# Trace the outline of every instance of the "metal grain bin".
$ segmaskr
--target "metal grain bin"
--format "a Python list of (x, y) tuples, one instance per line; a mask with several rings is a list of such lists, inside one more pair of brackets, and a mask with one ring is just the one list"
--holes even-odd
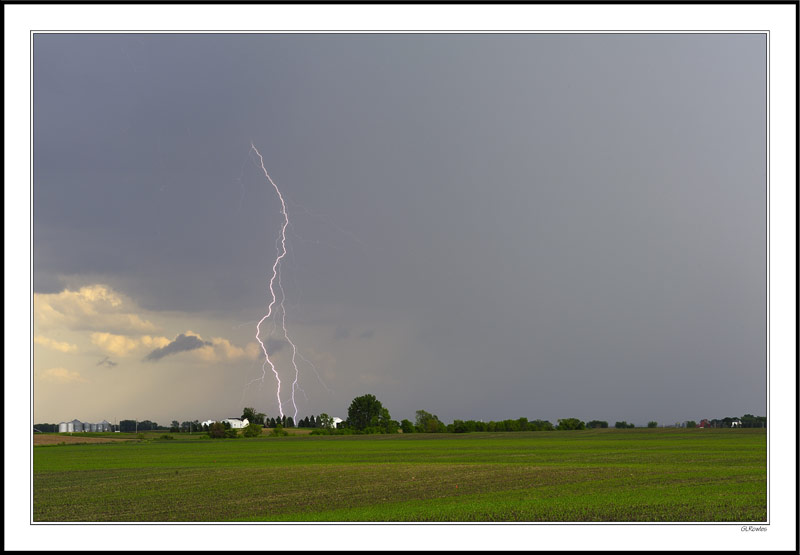
[(73, 429), (70, 431), (77, 432), (83, 432), (84, 430), (84, 426), (82, 422), (76, 419), (71, 422)]
[(62, 423), (59, 423), (59, 430), (58, 428), (59, 433), (66, 433), (68, 430), (68, 423), (64, 422), (60, 422)]

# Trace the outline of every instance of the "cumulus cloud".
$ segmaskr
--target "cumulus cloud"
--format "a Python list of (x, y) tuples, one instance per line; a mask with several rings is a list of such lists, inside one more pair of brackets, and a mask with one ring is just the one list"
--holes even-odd
[(34, 343), (41, 345), (50, 349), (56, 350), (65, 353), (77, 352), (78, 348), (77, 345), (72, 344), (65, 342), (59, 342), (51, 339), (44, 336), (36, 336), (34, 339)]
[(89, 381), (84, 378), (76, 371), (72, 371), (62, 367), (56, 367), (43, 371), (41, 376), (44, 380), (56, 383), (80, 383)]
[(205, 362), (218, 362), (231, 360), (246, 359), (254, 360), (258, 358), (261, 352), (260, 348), (257, 343), (249, 343), (243, 348), (236, 346), (226, 339), (217, 337), (212, 337), (209, 343), (193, 351), (191, 355)]
[(132, 351), (142, 348), (161, 348), (167, 346), (170, 342), (169, 338), (156, 336), (144, 335), (137, 337), (132, 337), (104, 332), (93, 332), (90, 336), (92, 343), (109, 353), (121, 357), (127, 356)]
[(187, 334), (180, 334), (173, 341), (166, 345), (156, 349), (149, 353), (144, 359), (148, 361), (157, 361), (164, 357), (169, 355), (213, 345), (212, 342), (203, 340), (198, 336), (187, 332)]
[(105, 285), (96, 284), (82, 287), (76, 291), (66, 289), (57, 294), (34, 294), (34, 321), (38, 328), (65, 328), (75, 330), (101, 330), (119, 334), (144, 333), (156, 331), (156, 326), (136, 313), (137, 309), (130, 300)]

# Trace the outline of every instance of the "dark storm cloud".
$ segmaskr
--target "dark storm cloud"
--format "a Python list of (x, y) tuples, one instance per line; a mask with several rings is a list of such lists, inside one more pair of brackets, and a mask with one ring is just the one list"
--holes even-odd
[[(394, 352), (419, 354), (419, 373), (413, 392), (382, 400), (409, 417), (423, 406), (445, 418), (579, 417), (640, 422), (765, 411), (765, 376), (766, 278), (766, 42), (763, 34), (611, 34), (306, 35), (87, 35), (37, 34), (34, 38), (34, 290), (53, 291), (65, 276), (99, 276), (150, 310), (236, 313), (255, 320), (263, 316), (282, 217), (277, 197), (248, 154), (251, 138), (287, 199), (290, 218), (289, 251), (282, 269), (289, 327), (329, 306), (336, 329), (323, 332), (340, 340), (402, 315), (413, 322), (415, 336)], [(404, 376), (406, 354), (380, 358), (380, 373)], [(369, 323), (352, 315), (370, 313)]]
[(281, 350), (289, 344), (285, 339), (272, 338), (268, 338), (264, 343), (268, 353), (275, 353)]
[(96, 366), (100, 366), (102, 365), (111, 368), (111, 367), (115, 367), (118, 363), (117, 363), (113, 361), (107, 356), (106, 356), (96, 364)]
[(176, 339), (164, 347), (156, 349), (147, 355), (144, 360), (149, 361), (156, 361), (168, 355), (175, 354), (180, 352), (189, 351), (213, 344), (209, 341), (204, 341), (195, 336), (180, 334)]

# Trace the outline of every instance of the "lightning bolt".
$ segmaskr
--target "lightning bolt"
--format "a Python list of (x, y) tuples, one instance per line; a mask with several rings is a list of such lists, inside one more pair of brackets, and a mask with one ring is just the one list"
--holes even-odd
[[(304, 391), (299, 387), (299, 369), (296, 361), (297, 355), (306, 360), (298, 351), (297, 346), (288, 334), (286, 323), (285, 294), (281, 279), (281, 263), (287, 253), (286, 242), (286, 230), (289, 225), (289, 219), (285, 200), (279, 188), (269, 175), (265, 167), (262, 155), (251, 141), (251, 151), (257, 155), (259, 165), (265, 177), (275, 190), (280, 200), (283, 219), (280, 235), (276, 242), (276, 249), (278, 253), (272, 267), (272, 275), (269, 282), (269, 289), (271, 298), (266, 313), (258, 322), (256, 326), (256, 338), (264, 355), (264, 361), (262, 365), (262, 376), (252, 381), (248, 385), (260, 380), (262, 384), (267, 374), (267, 366), (269, 366), (277, 382), (276, 396), (281, 417), (285, 416), (281, 398), (281, 381), (275, 365), (261, 336), (262, 332), (261, 325), (280, 309), (281, 317), (281, 326), (284, 338), (292, 347), (291, 363), (295, 373), (291, 391), (291, 401), (294, 411), (294, 421), (297, 422), (298, 411), (295, 398), (296, 390)], [(276, 319), (275, 317), (270, 337), (276, 329)], [(275, 284), (276, 280), (280, 296), (276, 295)], [(280, 308), (275, 308), (277, 303)]]

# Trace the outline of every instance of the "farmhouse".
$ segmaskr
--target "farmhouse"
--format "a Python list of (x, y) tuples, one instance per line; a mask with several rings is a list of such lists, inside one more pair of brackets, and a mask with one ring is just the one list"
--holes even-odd
[(235, 418), (229, 418), (222, 421), (230, 424), (231, 428), (236, 429), (241, 429), (246, 427), (249, 425), (249, 421), (247, 418), (243, 419)]
[[(247, 427), (249, 424), (249, 420), (245, 418), (246, 419), (232, 418), (228, 418), (218, 421), (220, 422), (227, 423), (234, 429), (241, 429)], [(210, 420), (202, 421), (201, 425), (206, 426), (210, 426), (218, 420)]]

